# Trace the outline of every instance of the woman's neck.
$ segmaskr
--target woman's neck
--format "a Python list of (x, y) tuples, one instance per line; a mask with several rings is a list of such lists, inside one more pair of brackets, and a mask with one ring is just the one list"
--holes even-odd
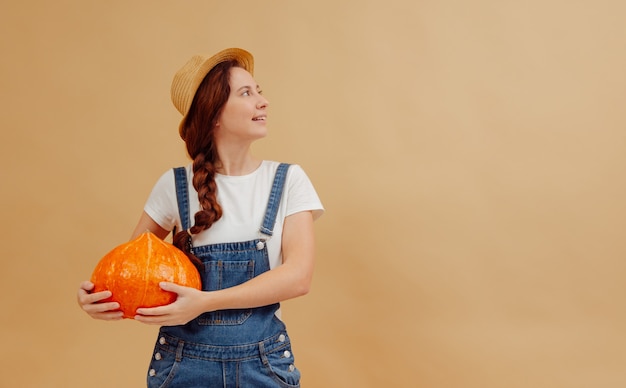
[(238, 176), (250, 174), (258, 168), (261, 162), (262, 161), (255, 158), (249, 152), (240, 155), (224, 154), (219, 155), (220, 160), (216, 170), (219, 174), (231, 176)]

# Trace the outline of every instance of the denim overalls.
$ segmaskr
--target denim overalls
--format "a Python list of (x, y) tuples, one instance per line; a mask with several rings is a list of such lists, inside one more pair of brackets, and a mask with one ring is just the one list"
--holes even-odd
[[(206, 387), (248, 387), (252, 388), (273, 387), (299, 387), (300, 373), (295, 366), (288, 335), (284, 323), (274, 315), (280, 306), (275, 304), (257, 308), (224, 310), (204, 313), (185, 325), (161, 327), (147, 376), (148, 387), (179, 387), (183, 388)], [(270, 270), (265, 237), (249, 241), (222, 243), (193, 247), (191, 252), (203, 262), (201, 274), (204, 291), (211, 291), (232, 287)], [(282, 195), (288, 164), (280, 164), (276, 173), (260, 232), (268, 237), (271, 236)], [(185, 168), (174, 168), (178, 204), (182, 227), (188, 230), (190, 222), (188, 188)]]

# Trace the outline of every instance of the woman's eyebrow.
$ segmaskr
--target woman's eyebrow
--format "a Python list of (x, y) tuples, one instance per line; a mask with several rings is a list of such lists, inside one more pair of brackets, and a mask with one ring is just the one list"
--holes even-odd
[[(240, 91), (244, 89), (255, 89), (252, 86), (248, 85), (244, 85), (237, 89), (237, 91)], [(256, 91), (261, 90), (261, 89), (260, 85), (256, 85)]]

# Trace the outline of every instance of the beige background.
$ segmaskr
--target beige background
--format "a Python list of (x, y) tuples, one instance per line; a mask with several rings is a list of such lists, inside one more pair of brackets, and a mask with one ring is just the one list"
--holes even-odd
[(318, 261), (312, 294), (284, 305), (305, 387), (483, 387), (626, 387), (626, 259), (626, 174), (626, 34), (624, 1), (490, 0), (286, 1), (1, 1), (0, 22), (2, 227), (1, 231), (1, 387), (142, 387), (156, 329), (133, 321), (109, 323), (90, 320), (74, 303), (78, 283), (89, 276), (99, 257), (129, 237), (153, 183), (163, 171), (187, 160), (176, 130), (179, 117), (168, 98), (172, 74), (194, 53), (211, 53), (227, 46), (241, 46), (256, 54), (256, 77), (271, 102), (271, 136), (256, 146), (258, 156), (301, 164), (313, 179), (328, 212), (317, 224)]

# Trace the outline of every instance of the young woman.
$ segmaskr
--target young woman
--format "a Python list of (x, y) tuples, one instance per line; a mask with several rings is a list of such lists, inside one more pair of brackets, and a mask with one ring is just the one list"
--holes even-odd
[[(295, 366), (289, 338), (280, 316), (279, 302), (306, 294), (311, 284), (314, 262), (314, 239), (313, 222), (324, 209), (308, 177), (299, 166), (257, 159), (251, 153), (251, 143), (266, 136), (268, 103), (253, 77), (253, 56), (246, 51), (234, 48), (224, 50), (212, 56), (194, 56), (176, 73), (172, 85), (172, 101), (183, 117), (179, 129), (192, 161), (188, 166), (167, 171), (154, 186), (133, 234), (132, 239), (149, 229), (162, 239), (174, 230), (174, 244), (186, 252), (199, 264), (203, 286), (203, 291), (163, 282), (161, 288), (179, 295), (171, 305), (137, 309), (136, 321), (161, 326), (147, 375), (148, 387), (299, 387), (300, 373)], [(122, 319), (116, 302), (99, 302), (111, 295), (108, 290), (92, 294), (93, 284), (85, 280), (78, 291), (78, 304), (93, 318), (108, 320)]]

